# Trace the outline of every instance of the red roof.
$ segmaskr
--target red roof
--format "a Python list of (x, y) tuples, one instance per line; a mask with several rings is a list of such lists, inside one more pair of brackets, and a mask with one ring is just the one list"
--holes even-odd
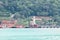
[(2, 28), (2, 25), (0, 25), (0, 28)]
[(9, 26), (9, 28), (14, 26), (15, 25), (17, 21), (13, 20), (15, 21), (4, 20), (3, 19), (2, 24), (5, 24), (8, 28)]
[(16, 25), (17, 28), (23, 28), (25, 26), (21, 25)]
[[(35, 16), (35, 19), (38, 20), (42, 19), (51, 20), (52, 18), (48, 16)], [(32, 18), (33, 20), (34, 15)]]

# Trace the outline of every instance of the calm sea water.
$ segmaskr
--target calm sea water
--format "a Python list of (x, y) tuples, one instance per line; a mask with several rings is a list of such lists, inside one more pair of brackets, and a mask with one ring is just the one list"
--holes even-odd
[(60, 29), (59, 28), (57, 29), (58, 28), (53, 29), (52, 27), (52, 29), (50, 28), (46, 29), (48, 28), (16, 28), (18, 29), (14, 28), (6, 28), (4, 29), (0, 29), (0, 40), (60, 40)]

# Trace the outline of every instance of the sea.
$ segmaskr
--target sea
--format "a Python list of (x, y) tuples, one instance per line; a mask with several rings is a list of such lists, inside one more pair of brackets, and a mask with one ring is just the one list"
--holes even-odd
[(60, 28), (0, 28), (0, 40), (60, 40)]

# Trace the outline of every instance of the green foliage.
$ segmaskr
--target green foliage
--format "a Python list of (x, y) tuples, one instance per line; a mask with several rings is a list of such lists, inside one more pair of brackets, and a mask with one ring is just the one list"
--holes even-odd
[[(19, 14), (19, 16), (20, 20), (22, 18), (29, 18), (31, 16), (52, 16), (53, 20), (57, 20), (55, 21), (59, 23), (57, 24), (60, 24), (60, 0), (0, 0), (0, 17), (2, 14), (2, 16), (6, 15), (5, 16), (9, 17), (11, 12), (11, 14), (15, 14), (16, 12), (17, 16), (16, 14), (17, 18)], [(9, 16), (7, 16), (7, 15), (8, 15)], [(57, 16), (56, 17), (56, 15), (57, 15)]]

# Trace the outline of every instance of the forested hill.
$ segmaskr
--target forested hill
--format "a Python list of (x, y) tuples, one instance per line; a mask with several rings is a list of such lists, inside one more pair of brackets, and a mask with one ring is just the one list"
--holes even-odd
[(9, 16), (10, 12), (12, 14), (20, 14), (18, 15), (26, 17), (35, 15), (36, 16), (51, 16), (57, 19), (58, 21), (60, 19), (59, 15), (60, 17), (60, 0), (0, 0), (0, 15), (4, 14), (8, 14)]

